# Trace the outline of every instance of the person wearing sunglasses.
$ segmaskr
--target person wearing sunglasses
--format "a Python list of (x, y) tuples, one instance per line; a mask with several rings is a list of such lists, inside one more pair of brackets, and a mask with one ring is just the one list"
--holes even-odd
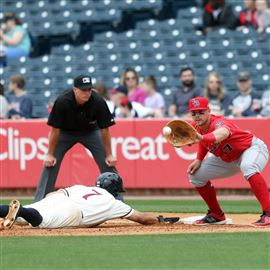
[(110, 112), (105, 100), (97, 92), (92, 90), (92, 81), (90, 76), (86, 75), (81, 75), (74, 78), (73, 89), (65, 92), (58, 97), (55, 102), (50, 113), (47, 124), (51, 127), (49, 138), (48, 150), (43, 163), (44, 166), (35, 195), (35, 202), (41, 200), (48, 193), (54, 191), (54, 187), (59, 170), (63, 159), (66, 152), (76, 144), (80, 143), (90, 151), (101, 173), (108, 172), (112, 172), (117, 173), (116, 167), (117, 159), (112, 155), (111, 148), (111, 144), (109, 127), (115, 124), (114, 118)]
[[(225, 214), (221, 208), (217, 199), (215, 189), (211, 181), (213, 179), (226, 178), (236, 174), (241, 173), (250, 185), (251, 189), (261, 206), (263, 212), (259, 220), (251, 224), (253, 227), (270, 227), (270, 203), (268, 189), (267, 185), (261, 173), (267, 164), (269, 156), (267, 145), (253, 134), (240, 128), (224, 117), (210, 114), (209, 103), (207, 98), (203, 97), (196, 97), (189, 100), (189, 109), (193, 121), (191, 122), (197, 131), (197, 140), (198, 146), (196, 159), (190, 164), (187, 170), (190, 182), (196, 189), (209, 208), (207, 215), (203, 218), (194, 222), (195, 225), (226, 224)], [(206, 158), (208, 152), (212, 154)]]
[(134, 101), (144, 105), (144, 102), (147, 96), (147, 94), (142, 87), (139, 86), (139, 76), (135, 69), (131, 68), (127, 68), (123, 73), (120, 80), (120, 84), (128, 88), (128, 97), (129, 101)]

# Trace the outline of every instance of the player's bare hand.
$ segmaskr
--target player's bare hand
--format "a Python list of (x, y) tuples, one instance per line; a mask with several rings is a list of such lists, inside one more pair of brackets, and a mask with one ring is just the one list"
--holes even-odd
[(196, 160), (194, 161), (190, 164), (188, 168), (187, 173), (191, 175), (195, 173), (199, 168), (201, 164), (201, 161), (200, 160)]
[(56, 159), (53, 155), (49, 154), (48, 153), (45, 157), (44, 161), (43, 163), (45, 167), (53, 167), (56, 163)]
[(112, 155), (108, 155), (105, 160), (106, 164), (110, 167), (115, 167), (117, 163), (117, 159), (113, 156)]

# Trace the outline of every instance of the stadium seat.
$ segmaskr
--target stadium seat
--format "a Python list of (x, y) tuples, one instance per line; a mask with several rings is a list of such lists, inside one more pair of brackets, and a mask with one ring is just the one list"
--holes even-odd
[[(29, 89), (35, 98), (35, 110), (41, 114), (43, 109), (38, 109), (39, 99), (44, 99), (42, 87), (46, 90), (46, 98), (55, 96), (66, 88), (71, 87), (73, 76), (89, 71), (94, 81), (98, 80), (103, 81), (110, 87), (119, 83), (119, 78), (124, 69), (128, 67), (134, 67), (142, 77), (149, 75), (155, 75), (158, 80), (158, 85), (168, 101), (173, 90), (179, 83), (178, 74), (181, 67), (187, 65), (193, 67), (198, 78), (199, 85), (203, 85), (205, 77), (210, 71), (219, 71), (224, 78), (224, 84), (230, 91), (234, 91), (237, 72), (243, 68), (257, 73), (254, 77), (255, 86), (260, 90), (269, 87), (270, 51), (269, 37), (270, 29), (265, 33), (265, 39), (258, 40), (257, 32), (251, 28), (242, 28), (239, 32), (221, 28), (209, 33), (205, 36), (193, 28), (193, 22), (201, 18), (202, 10), (196, 6), (198, 1), (145, 0), (141, 1), (129, 0), (43, 0), (37, 1), (31, 0), (23, 1), (3, 0), (3, 11), (13, 11), (24, 21), (26, 26), (34, 36), (48, 39), (48, 49), (43, 57), (19, 59), (19, 64), (11, 61), (5, 69), (0, 70), (1, 79), (7, 82), (10, 75), (21, 72), (26, 78)], [(169, 2), (174, 11), (164, 16), (159, 14)], [(238, 13), (244, 5), (235, 4)], [(133, 24), (125, 24), (126, 18), (130, 18)], [(38, 83), (42, 86), (36, 89)], [(63, 39), (57, 40), (62, 35)]]

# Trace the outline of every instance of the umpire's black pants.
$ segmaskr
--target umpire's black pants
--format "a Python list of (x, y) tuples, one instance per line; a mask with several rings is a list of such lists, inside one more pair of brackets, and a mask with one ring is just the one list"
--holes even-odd
[(46, 194), (54, 191), (55, 184), (62, 161), (67, 151), (77, 143), (80, 143), (86, 147), (91, 153), (95, 161), (98, 166), (101, 173), (106, 172), (113, 172), (117, 173), (116, 167), (109, 167), (105, 162), (106, 154), (104, 145), (102, 141), (101, 134), (100, 130), (92, 131), (86, 134), (82, 134), (80, 133), (63, 131), (61, 130), (59, 135), (59, 139), (56, 147), (54, 156), (56, 157), (57, 161), (54, 167), (44, 167), (42, 172), (36, 192), (34, 200), (36, 202), (44, 198)]

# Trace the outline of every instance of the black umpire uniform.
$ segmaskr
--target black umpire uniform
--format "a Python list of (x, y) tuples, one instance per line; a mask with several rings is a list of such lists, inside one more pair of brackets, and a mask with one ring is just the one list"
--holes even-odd
[(92, 90), (92, 86), (91, 77), (82, 75), (75, 78), (73, 90), (68, 91), (59, 96), (56, 100), (49, 117), (47, 124), (52, 127), (49, 137), (49, 142), (48, 153), (44, 161), (44, 166), (36, 192), (34, 201), (38, 201), (45, 197), (45, 195), (54, 190), (56, 179), (63, 159), (66, 152), (77, 143), (80, 143), (88, 149), (92, 154), (97, 165), (101, 173), (106, 172), (113, 172), (118, 173), (115, 167), (116, 159), (111, 166), (105, 161), (109, 154), (112, 160), (111, 149), (109, 127), (115, 124), (114, 118), (111, 114), (105, 101), (98, 93)]

